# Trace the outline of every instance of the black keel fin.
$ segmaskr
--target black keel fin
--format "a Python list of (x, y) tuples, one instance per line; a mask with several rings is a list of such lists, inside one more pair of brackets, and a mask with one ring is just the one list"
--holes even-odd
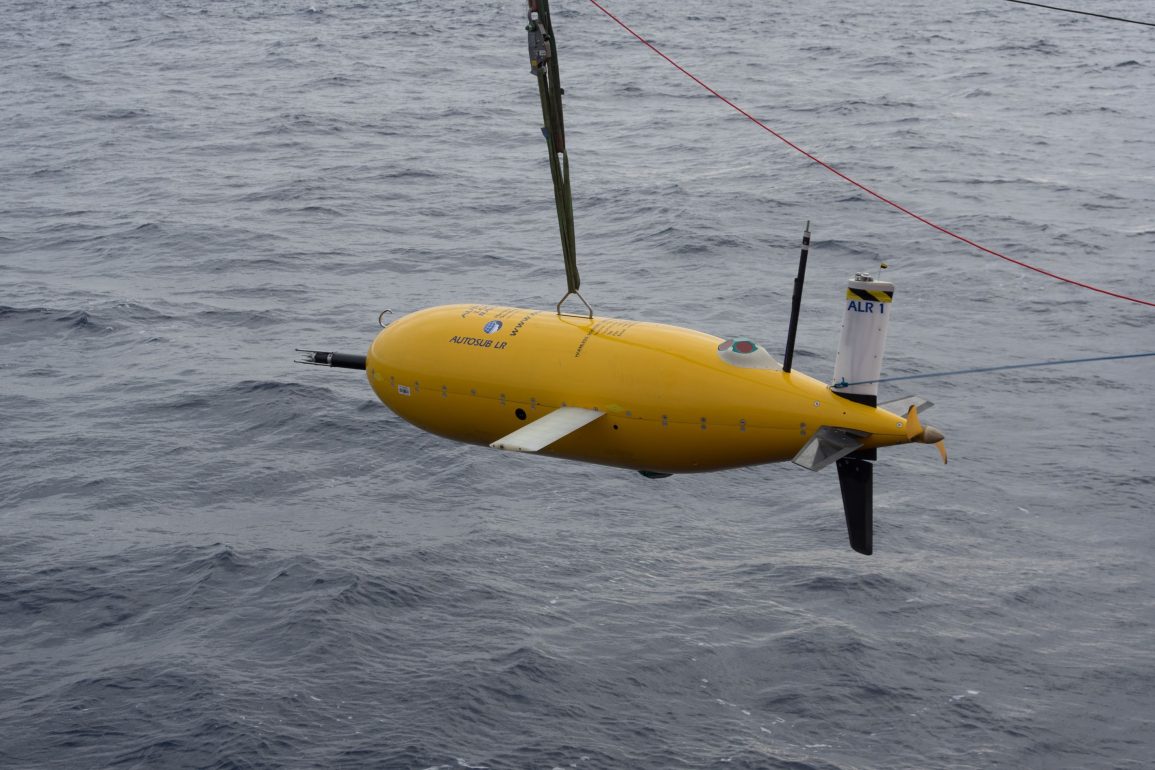
[(873, 513), (872, 509), (873, 487), (873, 464), (865, 460), (853, 458), (837, 459), (837, 469), (843, 501), (850, 544), (853, 550), (864, 555), (871, 555), (873, 551)]

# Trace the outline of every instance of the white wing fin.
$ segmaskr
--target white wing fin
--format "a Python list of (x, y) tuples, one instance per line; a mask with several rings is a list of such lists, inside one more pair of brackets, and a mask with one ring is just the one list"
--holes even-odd
[(813, 471), (817, 471), (855, 451), (863, 445), (863, 440), (868, 434), (849, 429), (824, 426), (819, 428), (793, 459), (794, 463)]
[(536, 452), (599, 418), (604, 416), (605, 412), (575, 407), (561, 407), (490, 444), (494, 448), (511, 451), (528, 452)]
[(933, 402), (918, 396), (910, 396), (878, 404), (878, 408), (892, 412), (899, 415), (906, 415), (911, 405), (915, 406), (919, 415), (933, 406)]

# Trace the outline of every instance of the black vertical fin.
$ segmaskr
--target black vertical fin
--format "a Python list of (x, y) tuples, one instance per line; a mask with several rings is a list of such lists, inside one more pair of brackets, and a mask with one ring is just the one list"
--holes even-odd
[(864, 555), (871, 555), (873, 550), (873, 514), (872, 510), (873, 464), (865, 460), (853, 458), (845, 458), (837, 460), (837, 468), (850, 543), (853, 550)]

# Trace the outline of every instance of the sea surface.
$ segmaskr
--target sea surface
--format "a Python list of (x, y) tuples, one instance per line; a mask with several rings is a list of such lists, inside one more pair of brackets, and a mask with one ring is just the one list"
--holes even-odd
[[(454, 444), (407, 425), (377, 401), (360, 373), (295, 365), (294, 347), (363, 352), (377, 331), (378, 314), (462, 301), (552, 308), (565, 289), (535, 81), (528, 69), (522, 3), (312, 0), (7, 2), (0, 27), (0, 768), (439, 768), (1141, 769), (1155, 764), (1155, 474), (1152, 359), (883, 384), (883, 400), (918, 393), (936, 402), (927, 419), (946, 433), (950, 465), (918, 444), (882, 452), (875, 474), (875, 556), (848, 549), (836, 476), (786, 464), (651, 481), (631, 472)], [(934, 221), (1052, 272), (1152, 301), (1155, 291), (1155, 34), (1148, 28), (1000, 2), (610, 0), (609, 8), (711, 85), (807, 150)], [(554, 0), (584, 294), (600, 315), (658, 321), (783, 346), (800, 237), (808, 219), (814, 233), (795, 367), (824, 379), (831, 373), (847, 277), (885, 262), (897, 289), (884, 374), (896, 375), (1155, 350), (1155, 310), (1052, 280), (977, 251), (891, 209), (810, 162), (700, 89), (583, 0)], [(1098, 12), (1155, 21), (1148, 0), (1083, 3)]]

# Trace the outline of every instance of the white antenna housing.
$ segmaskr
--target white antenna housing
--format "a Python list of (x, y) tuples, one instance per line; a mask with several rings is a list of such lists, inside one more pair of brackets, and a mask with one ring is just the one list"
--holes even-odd
[[(876, 280), (868, 273), (858, 273), (848, 282), (844, 306), (845, 310), (833, 376), (833, 385), (876, 380), (880, 377), (895, 286), (889, 282)], [(833, 392), (853, 400), (877, 405), (878, 382), (863, 384), (835, 388)]]

